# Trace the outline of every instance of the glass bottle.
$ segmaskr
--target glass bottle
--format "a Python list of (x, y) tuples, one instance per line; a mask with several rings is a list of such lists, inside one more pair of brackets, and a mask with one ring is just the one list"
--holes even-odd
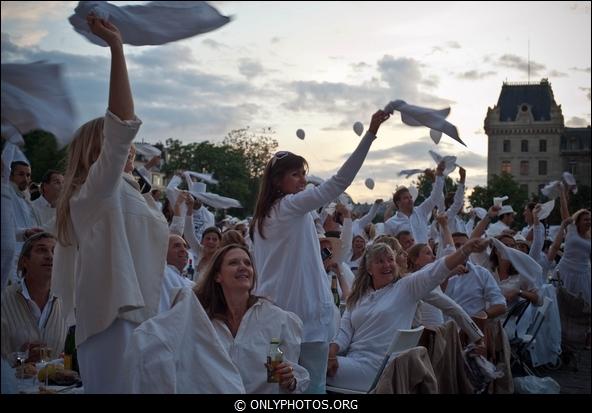
[(331, 290), (333, 297), (335, 305), (339, 308), (340, 306), (340, 297), (339, 292), (337, 286), (337, 278), (336, 274), (333, 274), (332, 277), (331, 286)]
[(75, 338), (75, 326), (70, 326), (67, 335), (65, 343), (64, 352), (64, 368), (66, 369), (73, 370), (79, 372), (77, 360), (77, 354)]
[(193, 281), (195, 272), (195, 268), (194, 270), (192, 259), (189, 259), (188, 266), (186, 271), (187, 277), (188, 278)]
[(272, 338), (270, 343), (270, 347), (269, 352), (267, 358), (267, 383), (279, 383), (279, 373), (274, 372), (278, 365), (283, 362), (283, 353), (279, 347), (280, 341), (278, 338)]

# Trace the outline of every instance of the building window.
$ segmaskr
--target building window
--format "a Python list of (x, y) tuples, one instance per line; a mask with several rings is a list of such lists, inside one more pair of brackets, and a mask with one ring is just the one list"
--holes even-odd
[(568, 170), (572, 175), (576, 176), (577, 174), (577, 162), (575, 161), (569, 161), (568, 166)]
[(510, 174), (511, 172), (511, 162), (509, 161), (502, 161), (501, 170), (501, 172), (505, 172)]
[(511, 141), (509, 140), (504, 140), (503, 143), (503, 152), (511, 152)]
[(521, 192), (526, 193), (528, 197), (528, 184), (521, 184), (520, 187)]
[(529, 175), (529, 161), (520, 161), (520, 175)]
[(547, 150), (547, 144), (546, 140), (539, 140), (539, 152), (546, 152)]
[(573, 137), (571, 138), (570, 139), (569, 149), (571, 150), (577, 150), (578, 148), (578, 143), (577, 138)]
[(521, 143), (521, 152), (528, 152), (528, 141), (526, 140), (522, 140)]
[(541, 175), (547, 175), (547, 161), (545, 160), (539, 160), (538, 165), (538, 174)]

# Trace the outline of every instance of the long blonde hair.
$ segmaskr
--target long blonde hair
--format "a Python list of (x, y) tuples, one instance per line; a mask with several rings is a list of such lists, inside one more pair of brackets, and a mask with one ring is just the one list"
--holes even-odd
[[(357, 302), (372, 288), (372, 279), (369, 272), (370, 266), (376, 259), (377, 256), (390, 254), (394, 257), (395, 255), (391, 247), (385, 243), (380, 242), (373, 244), (367, 248), (365, 253), (362, 258), (360, 265), (352, 286), (351, 292), (346, 302), (346, 306), (350, 309), (354, 307)], [(395, 280), (399, 279), (398, 266), (395, 275)]]
[(70, 202), (71, 197), (79, 190), (86, 180), (91, 166), (97, 159), (101, 151), (103, 140), (104, 117), (100, 117), (92, 120), (84, 124), (76, 131), (73, 141), (69, 144), (63, 190), (58, 200), (56, 210), (56, 223), (58, 240), (63, 246), (72, 245), (71, 235)]

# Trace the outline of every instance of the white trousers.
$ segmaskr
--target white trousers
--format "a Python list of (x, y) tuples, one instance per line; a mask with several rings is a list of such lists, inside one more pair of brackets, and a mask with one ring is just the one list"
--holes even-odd
[(124, 387), (122, 381), (125, 376), (123, 370), (123, 356), (131, 335), (138, 324), (127, 320), (117, 319), (108, 328), (84, 341), (77, 349), (77, 354), (81, 378), (85, 394), (106, 393), (121, 393)]
[(303, 393), (308, 394), (326, 394), (326, 373), (328, 361), (329, 343), (325, 342), (309, 342), (307, 343), (302, 343), (299, 362), (300, 365), (307, 369), (310, 375), (310, 383), (308, 389)]

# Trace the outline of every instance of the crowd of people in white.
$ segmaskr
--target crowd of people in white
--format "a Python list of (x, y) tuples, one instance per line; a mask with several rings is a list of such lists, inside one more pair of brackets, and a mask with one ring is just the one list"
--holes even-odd
[[(569, 212), (567, 184), (560, 190), (561, 227), (549, 241), (540, 216), (541, 206), (531, 202), (523, 208), (527, 227), (516, 232), (511, 228), (515, 212), (510, 205), (493, 205), (477, 223), (475, 213), (467, 223), (463, 212), (466, 171), (461, 167), (457, 193), (444, 196), (445, 162), (440, 162), (434, 172), (431, 195), (417, 206), (409, 188), (398, 187), (382, 223), (373, 223), (382, 200), (377, 199), (367, 215), (357, 218), (346, 205), (335, 202), (355, 178), (389, 113), (379, 110), (372, 115), (370, 125), (357, 147), (333, 177), (318, 185), (307, 185), (308, 163), (302, 156), (280, 150), (267, 162), (252, 220), (216, 227), (213, 214), (191, 192), (177, 190), (181, 177), (173, 179), (162, 200), (145, 191), (133, 175), (135, 150), (132, 142), (142, 123), (135, 113), (121, 37), (116, 26), (91, 14), (86, 20), (91, 32), (109, 45), (112, 57), (107, 114), (81, 125), (69, 147), (66, 172), (48, 171), (41, 182), (41, 196), (31, 203), (28, 192), (32, 169), (26, 162), (14, 161), (2, 181), (2, 359), (10, 363), (12, 353), (26, 349), (33, 362), (40, 346), (50, 346), (59, 356), (69, 327), (75, 324), (78, 363), (85, 393), (326, 393), (326, 385), (368, 391), (395, 332), (420, 325), (437, 329), (453, 319), (462, 343), (502, 373), (491, 378), (490, 392), (512, 392), (509, 345), (512, 335), (501, 326), (516, 305), (528, 300), (531, 310), (523, 316), (517, 331), (526, 329), (546, 298), (551, 301), (534, 357), (542, 363), (555, 363), (561, 351), (561, 331), (555, 286), (548, 281), (559, 277), (567, 291), (590, 305), (590, 209)], [(278, 338), (285, 360), (274, 368), (280, 383), (267, 382), (267, 353), (271, 339)], [(341, 306), (336, 305), (331, 289), (331, 277), (337, 276)], [(456, 381), (463, 371), (454, 371), (439, 379)], [(189, 258), (195, 260), (189, 277), (187, 271)]]

